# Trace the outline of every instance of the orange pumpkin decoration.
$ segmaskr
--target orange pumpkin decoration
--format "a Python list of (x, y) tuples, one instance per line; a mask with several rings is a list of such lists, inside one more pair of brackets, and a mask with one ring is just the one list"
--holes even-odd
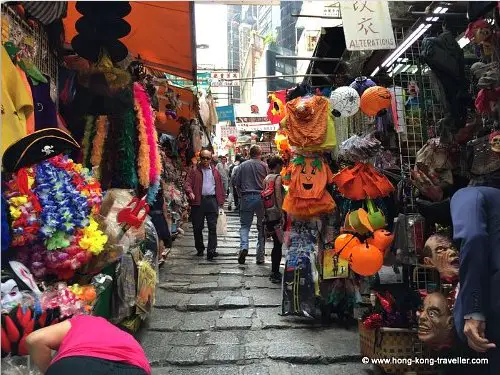
[(290, 164), (283, 179), (284, 185), (288, 185), (289, 189), (283, 203), (283, 209), (290, 215), (301, 218), (306, 218), (328, 213), (333, 211), (335, 207), (335, 203), (332, 197), (325, 189), (327, 183), (332, 183), (333, 179), (333, 175), (328, 165), (318, 158), (307, 158), (303, 156), (297, 156)]
[(383, 252), (376, 247), (367, 243), (363, 243), (356, 246), (351, 249), (351, 254), (349, 258), (350, 265), (352, 270), (356, 273), (363, 276), (370, 276), (375, 274), (379, 271), (383, 264), (384, 257)]
[(391, 106), (391, 95), (390, 91), (386, 88), (379, 86), (373, 86), (364, 91), (361, 97), (360, 108), (363, 113), (368, 116), (376, 116), (378, 112)]
[(368, 239), (367, 243), (376, 247), (382, 251), (384, 251), (388, 249), (391, 245), (395, 236), (392, 233), (387, 230), (383, 229), (380, 229), (373, 232), (373, 237)]
[(361, 242), (358, 238), (351, 234), (345, 233), (347, 234), (342, 234), (338, 236), (335, 240), (334, 245), (334, 249), (335, 253), (340, 253), (340, 256), (345, 259), (349, 259), (351, 252), (350, 250), (354, 247), (361, 244)]

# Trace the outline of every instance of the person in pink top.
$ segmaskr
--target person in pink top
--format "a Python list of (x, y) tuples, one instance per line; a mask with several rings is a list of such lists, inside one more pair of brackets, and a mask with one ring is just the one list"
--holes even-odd
[[(103, 375), (151, 375), (151, 368), (143, 350), (139, 343), (129, 334), (121, 330), (104, 319), (99, 317), (80, 315), (63, 322), (36, 331), (30, 334), (26, 340), (32, 360), (44, 375), (78, 375), (82, 374)], [(53, 359), (52, 350), (58, 351)]]

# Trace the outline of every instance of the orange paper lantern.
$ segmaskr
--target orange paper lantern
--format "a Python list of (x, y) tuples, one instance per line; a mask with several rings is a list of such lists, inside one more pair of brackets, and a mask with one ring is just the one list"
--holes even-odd
[(360, 108), (363, 113), (368, 116), (376, 116), (378, 112), (391, 106), (391, 95), (390, 91), (386, 88), (379, 86), (373, 86), (364, 91), (361, 97)]
[(356, 273), (363, 276), (371, 276), (377, 273), (383, 265), (383, 261), (384, 257), (383, 252), (376, 247), (367, 243), (363, 243), (352, 248), (350, 258), (349, 258), (351, 269)]
[(382, 251), (384, 251), (390, 247), (393, 241), (394, 237), (394, 235), (390, 232), (384, 229), (378, 229), (380, 230), (376, 230), (373, 234), (373, 238), (368, 238), (367, 243), (376, 247)]
[(338, 236), (335, 240), (334, 247), (335, 253), (340, 253), (340, 256), (345, 259), (349, 259), (351, 253), (351, 249), (356, 246), (361, 244), (360, 240), (352, 234), (346, 233), (347, 234), (342, 234)]

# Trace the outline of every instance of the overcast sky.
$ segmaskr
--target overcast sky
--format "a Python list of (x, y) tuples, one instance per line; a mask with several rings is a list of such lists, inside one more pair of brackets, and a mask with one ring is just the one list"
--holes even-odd
[(196, 30), (196, 40), (197, 44), (205, 44), (209, 45), (209, 49), (197, 49), (197, 61), (198, 65), (203, 64), (214, 64), (216, 69), (220, 69), (227, 68), (227, 5), (223, 4), (200, 4), (198, 2), (195, 6)]

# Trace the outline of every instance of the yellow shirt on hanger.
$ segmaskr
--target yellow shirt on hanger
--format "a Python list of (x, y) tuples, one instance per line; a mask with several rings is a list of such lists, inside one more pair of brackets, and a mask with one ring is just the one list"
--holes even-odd
[(1, 68), (2, 72), (1, 87), (1, 116), (2, 120), (1, 143), (1, 153), (2, 155), (9, 146), (27, 134), (26, 120), (33, 111), (33, 102), (32, 98), (27, 91), (21, 76), (20, 75), (4, 47), (2, 45)]

